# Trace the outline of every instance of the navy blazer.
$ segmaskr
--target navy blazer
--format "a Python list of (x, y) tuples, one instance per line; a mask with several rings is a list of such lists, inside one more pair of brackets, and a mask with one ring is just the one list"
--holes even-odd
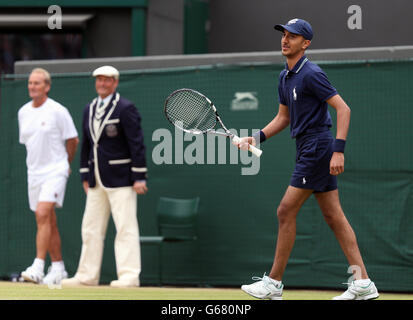
[(95, 187), (96, 181), (94, 166), (97, 162), (99, 176), (103, 185), (110, 188), (117, 187), (131, 186), (136, 180), (147, 180), (147, 172), (145, 154), (145, 148), (141, 124), (141, 118), (139, 112), (132, 102), (120, 97), (119, 93), (115, 92), (112, 98), (107, 106), (100, 126), (96, 134), (93, 129), (93, 120), (97, 102), (97, 97), (85, 107), (83, 115), (83, 122), (82, 126), (83, 132), (81, 151), (81, 158), (80, 171), (82, 181), (88, 181), (90, 187)]

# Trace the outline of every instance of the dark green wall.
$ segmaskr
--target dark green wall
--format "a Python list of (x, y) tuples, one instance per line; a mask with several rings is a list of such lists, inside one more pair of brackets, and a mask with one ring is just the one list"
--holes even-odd
[(208, 37), (209, 9), (209, 5), (208, 1), (202, 0), (184, 0), (184, 46), (183, 50), (184, 54), (191, 54), (208, 53)]

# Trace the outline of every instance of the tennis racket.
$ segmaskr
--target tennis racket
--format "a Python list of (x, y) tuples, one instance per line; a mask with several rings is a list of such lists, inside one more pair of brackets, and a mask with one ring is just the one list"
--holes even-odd
[[(241, 139), (237, 136), (233, 134), (226, 128), (217, 112), (217, 110), (213, 103), (204, 95), (194, 90), (184, 88), (175, 91), (168, 96), (164, 105), (164, 111), (167, 119), (178, 128), (186, 132), (193, 134), (212, 134), (226, 136), (233, 140), (237, 145)], [(249, 145), (247, 149), (259, 158), (263, 151), (252, 145)], [(219, 123), (225, 132), (221, 132), (214, 130), (217, 123)]]

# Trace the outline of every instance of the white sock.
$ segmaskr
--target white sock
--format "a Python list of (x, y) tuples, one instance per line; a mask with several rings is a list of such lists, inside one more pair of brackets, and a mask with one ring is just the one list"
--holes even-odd
[(39, 271), (43, 272), (44, 271), (45, 261), (43, 259), (35, 258), (33, 264), (32, 263), (33, 268), (34, 268)]
[(358, 279), (360, 280), (355, 280), (354, 283), (356, 285), (365, 287), (366, 286), (370, 284), (371, 280), (369, 279)]
[(52, 268), (53, 270), (57, 270), (61, 271), (65, 270), (65, 268), (63, 260), (59, 261), (56, 261), (52, 262)]
[(277, 286), (283, 283), (281, 282), (283, 281), (276, 280), (269, 277), (270, 280)]

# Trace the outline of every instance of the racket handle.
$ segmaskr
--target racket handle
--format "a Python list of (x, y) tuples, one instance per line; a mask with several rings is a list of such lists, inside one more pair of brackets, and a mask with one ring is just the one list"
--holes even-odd
[[(260, 157), (262, 153), (262, 150), (250, 144), (248, 146), (248, 150), (255, 155), (255, 156)], [(238, 136), (234, 135), (232, 138), (233, 142), (236, 142), (234, 143), (239, 144), (241, 140)]]
[(261, 149), (257, 148), (254, 146), (250, 144), (249, 145), (249, 151), (253, 153), (255, 156), (260, 157), (263, 151)]

